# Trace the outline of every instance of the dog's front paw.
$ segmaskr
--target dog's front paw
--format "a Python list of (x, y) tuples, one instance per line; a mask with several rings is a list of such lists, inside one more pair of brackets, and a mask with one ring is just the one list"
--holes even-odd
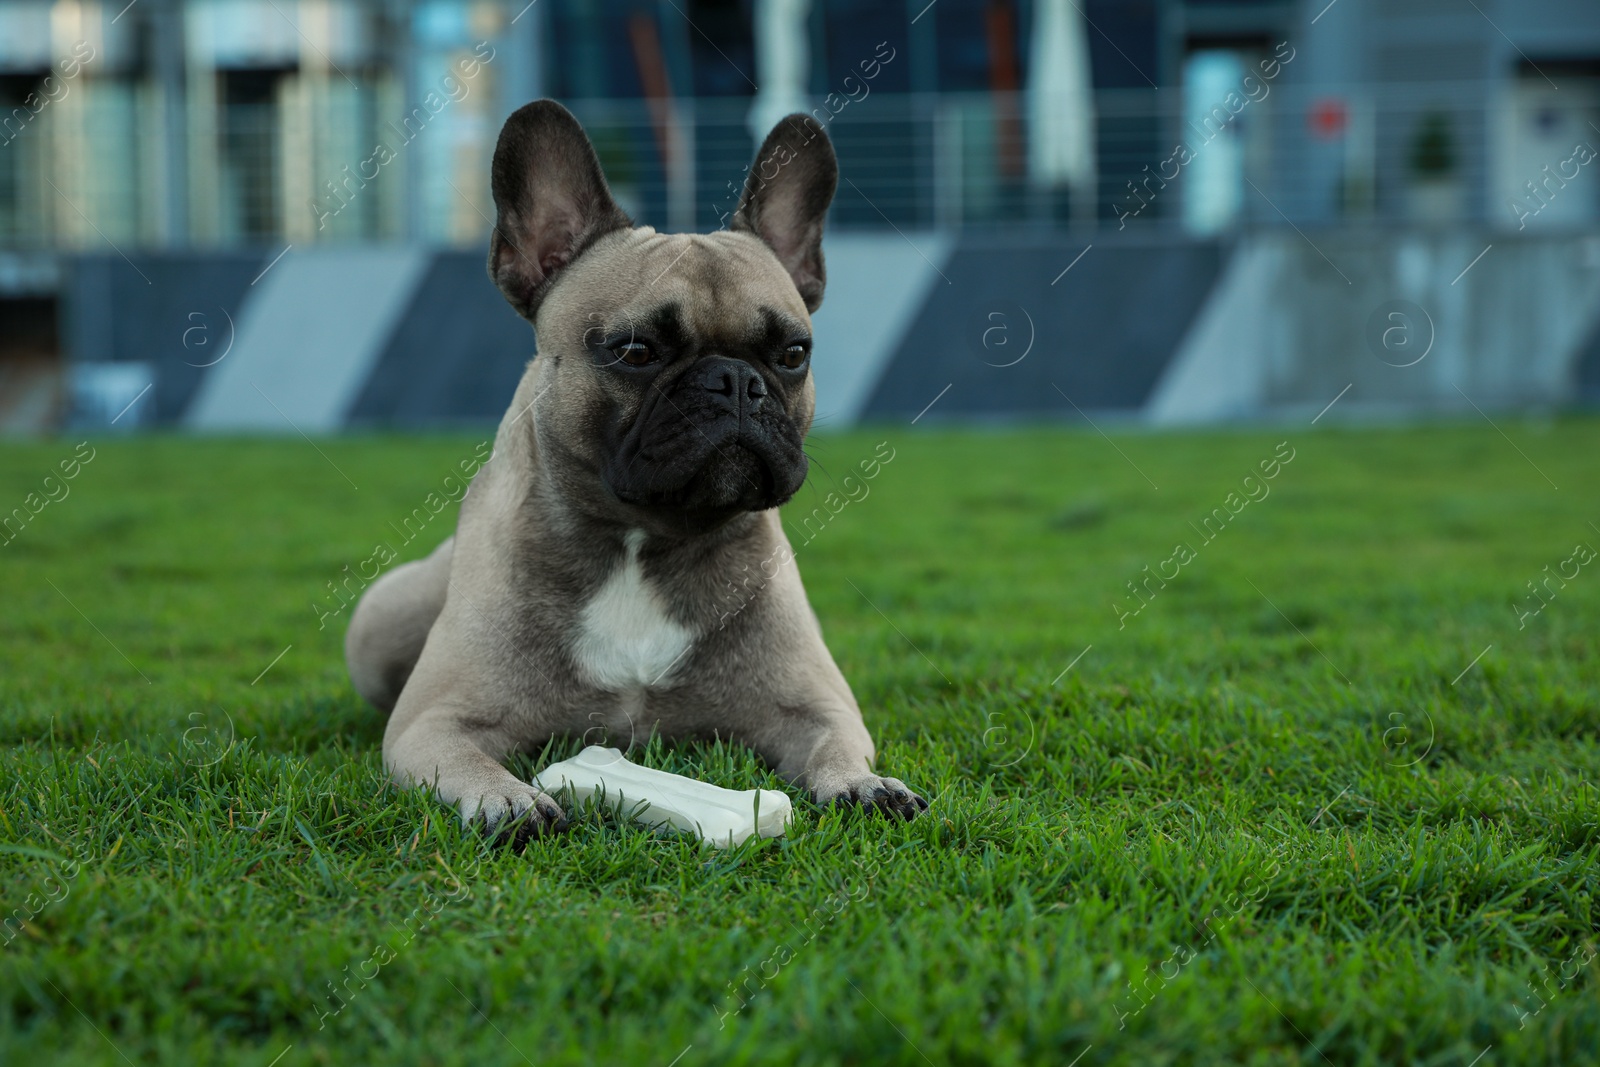
[(911, 790), (899, 779), (868, 775), (848, 782), (825, 795), (820, 789), (816, 794), (817, 803), (832, 806), (852, 805), (879, 811), (890, 816), (908, 820), (916, 817), (929, 808), (929, 803)]
[(463, 824), (476, 827), (497, 846), (508, 844), (517, 851), (521, 851), (529, 841), (567, 828), (568, 820), (563, 810), (551, 796), (531, 786), (523, 786), (516, 789), (506, 789), (474, 798), (463, 799), (460, 806)]

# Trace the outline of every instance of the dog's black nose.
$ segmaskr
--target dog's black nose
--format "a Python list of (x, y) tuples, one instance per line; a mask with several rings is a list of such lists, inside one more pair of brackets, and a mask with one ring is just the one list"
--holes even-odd
[(730, 411), (737, 413), (741, 407), (749, 414), (760, 410), (769, 394), (765, 381), (757, 370), (746, 362), (722, 356), (713, 356), (704, 359), (696, 372), (699, 384), (708, 392), (720, 398), (719, 404), (725, 404)]

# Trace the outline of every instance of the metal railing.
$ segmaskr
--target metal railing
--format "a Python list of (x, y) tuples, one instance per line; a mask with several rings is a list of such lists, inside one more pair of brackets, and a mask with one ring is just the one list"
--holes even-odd
[[(833, 115), (818, 105), (839, 154), (843, 178), (830, 221), (835, 228), (1089, 227), (1108, 229), (1179, 227), (1204, 234), (1247, 226), (1403, 220), (1516, 222), (1505, 201), (1525, 177), (1488, 165), (1499, 126), (1483, 84), (1347, 87), (1332, 95), (1282, 84), (1238, 107), (1188, 101), (1176, 90), (1118, 90), (1095, 93), (1094, 186), (1069, 189), (1030, 179), (1027, 100), (1022, 94), (870, 94)], [(498, 122), (488, 103), (444, 109), (419, 129), (395, 85), (381, 80), (296, 86), (292, 74), (275, 104), (168, 107), (144, 84), (84, 79), (73, 96), (36, 114), (0, 122), (0, 246), (26, 248), (221, 246), (363, 240), (418, 240), (449, 245), (479, 244), (494, 217), (486, 180)], [(747, 123), (749, 100), (720, 98), (673, 101), (577, 101), (570, 104), (588, 130), (619, 199), (639, 222), (679, 229), (714, 230), (734, 207), (757, 141)], [(184, 218), (172, 220), (165, 191), (174, 180), (186, 190)], [(179, 132), (166, 124), (175, 113), (186, 117)], [(1534, 156), (1525, 180), (1542, 178)]]

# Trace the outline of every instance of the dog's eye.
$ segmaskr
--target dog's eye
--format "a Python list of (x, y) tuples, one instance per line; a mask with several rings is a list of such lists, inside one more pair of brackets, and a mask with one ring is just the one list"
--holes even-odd
[(631, 342), (620, 346), (614, 350), (618, 358), (623, 362), (631, 366), (644, 366), (654, 361), (654, 355), (648, 345), (638, 342)]
[(797, 344), (788, 347), (778, 358), (779, 365), (786, 369), (794, 370), (800, 368), (805, 364), (809, 354), (809, 350), (805, 345)]

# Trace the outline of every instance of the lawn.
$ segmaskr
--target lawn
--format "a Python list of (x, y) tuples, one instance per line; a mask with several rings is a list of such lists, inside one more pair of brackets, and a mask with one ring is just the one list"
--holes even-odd
[[(383, 721), (350, 690), (340, 649), (347, 612), (328, 589), (386, 543), (408, 559), (429, 551), (454, 521), (448, 507), (407, 543), (403, 524), (484, 436), (265, 441), (114, 437), (91, 441), (72, 481), (44, 481), (74, 454), (77, 438), (0, 449), (0, 513), (57, 494), (0, 551), (0, 917), (0, 1061), (10, 1064), (727, 1064), (1566, 1064), (1591, 1060), (1600, 1041), (1596, 972), (1600, 747), (1600, 562), (1579, 545), (1600, 546), (1600, 421), (1506, 421), (1399, 429), (1297, 425), (1224, 434), (884, 430), (816, 438), (812, 481), (785, 515), (814, 607), (878, 743), (881, 767), (933, 800), (930, 813), (909, 825), (798, 803), (788, 836), (720, 853), (590, 811), (521, 855), (488, 849), (426, 795), (389, 789), (379, 763)], [(650, 745), (637, 759), (735, 788), (782, 786), (744, 750)], [(892, 457), (864, 487), (842, 478), (883, 442)]]

